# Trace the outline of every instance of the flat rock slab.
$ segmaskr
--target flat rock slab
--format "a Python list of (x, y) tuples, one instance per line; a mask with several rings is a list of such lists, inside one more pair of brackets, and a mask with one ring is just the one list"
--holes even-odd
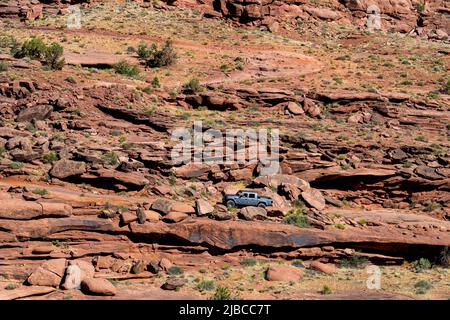
[(113, 54), (104, 52), (88, 52), (84, 54), (79, 54), (71, 52), (65, 52), (64, 56), (66, 63), (72, 65), (80, 65), (86, 67), (111, 67), (115, 64), (122, 60), (126, 60), (133, 63), (138, 63), (138, 59), (128, 56), (117, 55)]
[(28, 287), (24, 286), (11, 290), (4, 290), (0, 291), (0, 300), (11, 300), (35, 296), (45, 295), (52, 292), (56, 290), (56, 289), (52, 287), (42, 286), (30, 286)]

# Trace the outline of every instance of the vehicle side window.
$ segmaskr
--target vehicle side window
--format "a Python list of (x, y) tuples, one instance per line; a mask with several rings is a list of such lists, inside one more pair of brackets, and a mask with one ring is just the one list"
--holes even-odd
[(249, 196), (249, 198), (253, 199), (257, 198), (255, 196), (255, 194), (250, 193)]
[(242, 196), (242, 197), (247, 198), (248, 196), (248, 194), (247, 193), (243, 193)]

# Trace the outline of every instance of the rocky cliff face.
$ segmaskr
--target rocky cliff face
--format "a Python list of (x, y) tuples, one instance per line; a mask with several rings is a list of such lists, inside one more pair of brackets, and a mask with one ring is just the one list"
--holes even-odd
[[(446, 39), (450, 31), (450, 5), (447, 1), (439, 0), (422, 1), (400, 0), (337, 0), (327, 1), (289, 0), (283, 1), (261, 0), (212, 0), (194, 4), (189, 1), (163, 1), (171, 6), (179, 6), (196, 7), (205, 12), (206, 16), (227, 18), (246, 25), (263, 26), (274, 32), (278, 31), (281, 25), (294, 27), (299, 23), (314, 23), (315, 21), (334, 22), (341, 24), (351, 24), (365, 28), (371, 16), (380, 18), (380, 26), (382, 30), (393, 30), (441, 40)], [(87, 5), (96, 1), (90, 0), (56, 1), (29, 0), (13, 0), (0, 3), (0, 17), (11, 17), (29, 20), (34, 20), (41, 17), (43, 13), (56, 14), (64, 12), (68, 5), (75, 4)], [(153, 4), (143, 1), (135, 1), (149, 6)]]
[(426, 1), (425, 4), (408, 0), (349, 0), (314, 2), (306, 1), (280, 1), (258, 0), (214, 0), (214, 8), (224, 16), (245, 24), (266, 25), (269, 29), (276, 30), (281, 22), (295, 23), (299, 21), (309, 23), (317, 20), (328, 21), (334, 21), (345, 24), (365, 25), (369, 15), (379, 15), (381, 22), (381, 28), (385, 30), (392, 29), (402, 32), (409, 32), (416, 29), (418, 34), (429, 31), (435, 29), (439, 29), (448, 34), (450, 30), (450, 20), (449, 15), (450, 5), (444, 1)]

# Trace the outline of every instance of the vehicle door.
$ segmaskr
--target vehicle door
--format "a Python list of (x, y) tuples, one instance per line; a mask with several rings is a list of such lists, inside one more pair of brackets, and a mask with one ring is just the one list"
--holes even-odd
[(248, 205), (248, 193), (244, 192), (240, 194), (239, 203), (239, 204), (244, 206)]
[(252, 206), (256, 206), (258, 205), (258, 201), (257, 194), (255, 193), (249, 193), (248, 196), (248, 205)]

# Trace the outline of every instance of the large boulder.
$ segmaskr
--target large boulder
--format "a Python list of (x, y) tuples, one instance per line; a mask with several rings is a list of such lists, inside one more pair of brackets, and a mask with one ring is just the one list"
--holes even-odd
[(17, 122), (30, 122), (34, 120), (44, 120), (48, 118), (51, 114), (53, 110), (53, 107), (49, 105), (38, 105), (36, 106), (27, 108), (23, 110), (18, 114), (17, 118)]
[(269, 267), (266, 272), (266, 280), (271, 281), (298, 281), (302, 278), (303, 274), (302, 270), (296, 267), (283, 265), (275, 265)]
[(322, 210), (324, 209), (326, 205), (325, 203), (325, 199), (320, 191), (316, 189), (311, 188), (301, 193), (302, 198), (304, 199), (306, 203), (315, 208), (318, 210)]
[(32, 285), (44, 286), (59, 287), (66, 268), (66, 259), (53, 259), (46, 262), (31, 274), (28, 278), (28, 283)]
[(64, 159), (57, 161), (53, 164), (53, 166), (49, 173), (50, 173), (51, 176), (61, 179), (73, 176), (80, 175), (86, 172), (86, 164), (83, 162), (76, 161)]
[(116, 294), (117, 293), (117, 289), (115, 287), (111, 282), (106, 279), (100, 278), (86, 278), (88, 279), (84, 279), (81, 283), (81, 288), (83, 292), (87, 294), (107, 296), (112, 296)]
[(172, 205), (173, 201), (168, 199), (163, 198), (159, 198), (155, 201), (154, 201), (151, 207), (151, 209), (156, 211), (164, 215), (167, 215), (171, 210)]
[(267, 217), (267, 212), (264, 208), (258, 207), (254, 207), (248, 206), (250, 207), (245, 207), (240, 210), (239, 215), (244, 219), (249, 221), (258, 220), (265, 220)]
[(198, 199), (196, 202), (197, 215), (202, 216), (212, 213), (214, 211), (214, 207), (207, 201), (203, 199)]

